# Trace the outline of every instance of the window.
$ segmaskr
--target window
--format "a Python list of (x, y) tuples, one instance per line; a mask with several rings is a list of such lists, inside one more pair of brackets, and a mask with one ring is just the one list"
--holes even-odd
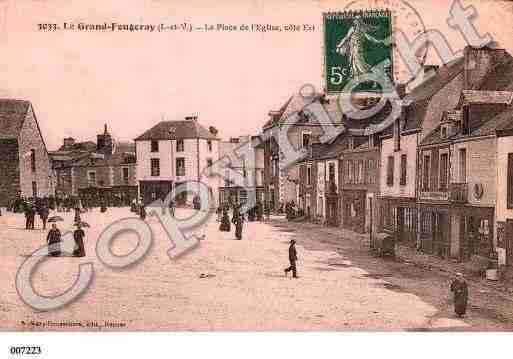
[(466, 148), (465, 150), (464, 148), (459, 150), (459, 179), (461, 183), (466, 183)]
[(176, 146), (176, 152), (184, 152), (184, 141), (183, 139), (179, 139), (178, 141), (177, 139)]
[(176, 161), (176, 175), (179, 176), (185, 176), (186, 172), (185, 167), (185, 158), (177, 158)]
[(400, 121), (401, 120), (397, 119), (394, 125), (394, 147), (395, 151), (399, 151), (400, 149), (401, 134), (400, 133)]
[(209, 152), (213, 151), (212, 150), (212, 142), (211, 140), (207, 140), (207, 147)]
[(358, 163), (358, 174), (357, 183), (360, 184), (364, 183), (364, 165), (363, 160), (359, 160)]
[(212, 169), (213, 164), (213, 160), (210, 158), (209, 158), (205, 161), (207, 161), (207, 172), (209, 176), (211, 176), (213, 171), (213, 167)]
[(94, 171), (89, 171), (88, 174), (88, 185), (91, 187), (95, 187), (96, 185), (96, 172)]
[(311, 185), (311, 167), (309, 166), (307, 166), (307, 185)]
[(423, 159), (423, 163), (422, 182), (422, 186), (423, 190), (427, 191), (429, 190), (430, 176), (430, 156), (428, 155), (424, 155)]
[(160, 160), (155, 158), (151, 159), (151, 176), (160, 176)]
[(36, 161), (35, 150), (33, 149), (31, 149), (30, 152), (31, 168), (32, 172), (35, 172), (36, 170)]
[(335, 167), (334, 163), (329, 163), (328, 167), (329, 179), (330, 182), (335, 182)]
[(158, 152), (159, 150), (159, 142), (156, 140), (152, 140), (151, 143), (151, 152)]
[(394, 180), (394, 158), (393, 156), (389, 156), (388, 158), (387, 165), (387, 179), (386, 179), (388, 187), (389, 186), (393, 186)]
[(374, 184), (375, 182), (375, 164), (374, 160), (370, 159), (368, 161), (367, 159), (366, 176), (366, 182), (369, 184)]
[(130, 183), (129, 182), (129, 168), (127, 167), (123, 167), (122, 170), (123, 183), (126, 184)]
[(225, 171), (225, 187), (229, 187), (231, 183), (230, 180), (230, 171), (231, 170), (227, 169)]
[(32, 194), (34, 198), (38, 197), (37, 184), (37, 182), (36, 181), (32, 181)]
[(441, 129), (441, 138), (443, 139), (447, 138), (447, 126), (442, 126)]
[(354, 171), (353, 162), (352, 160), (348, 160), (347, 162), (348, 166), (348, 183), (351, 184), (353, 183)]
[(304, 133), (306, 132), (302, 133), (302, 147), (308, 147), (310, 144), (310, 140), (311, 134), (309, 133)]
[(401, 164), (400, 185), (406, 185), (407, 173), (407, 156), (406, 154), (402, 154), (401, 157)]
[(442, 191), (447, 191), (448, 177), (448, 153), (443, 153), (440, 155), (439, 184), (439, 190)]
[(512, 210), (513, 206), (513, 153), (509, 153), (508, 155), (507, 172), (507, 208)]

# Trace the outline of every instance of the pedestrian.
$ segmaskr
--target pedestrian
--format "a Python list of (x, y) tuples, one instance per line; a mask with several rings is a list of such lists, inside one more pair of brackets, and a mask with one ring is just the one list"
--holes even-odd
[(75, 248), (73, 252), (73, 256), (80, 257), (84, 257), (85, 255), (84, 241), (83, 240), (85, 236), (85, 233), (81, 227), (81, 223), (79, 221), (76, 226), (78, 228), (74, 231), (73, 235), (75, 243)]
[(216, 214), (217, 216), (216, 221), (219, 222), (221, 221), (223, 212), (221, 206), (221, 204), (216, 210)]
[(171, 216), (174, 217), (175, 215), (175, 202), (171, 199), (169, 202), (169, 211)]
[(221, 231), (230, 232), (230, 228), (231, 226), (227, 208), (226, 205), (223, 209), (223, 212), (219, 229)]
[(101, 213), (105, 213), (107, 210), (106, 200), (102, 198), (100, 201), (101, 202), (100, 211)]
[(49, 214), (49, 207), (48, 207), (45, 205), (43, 205), (40, 210), (39, 213), (40, 218), (43, 224), (43, 230), (46, 230), (46, 226)]
[(238, 240), (241, 240), (242, 238), (242, 232), (244, 219), (243, 215), (239, 215), (235, 222), (235, 235)]
[(81, 222), (81, 218), (80, 209), (81, 208), (77, 207), (73, 210), (75, 211), (74, 219), (74, 223), (76, 224)]
[(461, 318), (466, 314), (466, 310), (468, 301), (468, 286), (463, 276), (464, 275), (460, 273), (456, 273), (456, 278), (451, 282), (450, 289), (453, 293), (454, 299), (454, 310), (457, 316)]
[(146, 209), (144, 204), (142, 202), (139, 207), (139, 211), (140, 219), (144, 221), (146, 218)]
[(57, 227), (56, 223), (52, 223), (52, 227), (47, 236), (48, 250), (49, 255), (54, 256), (60, 256), (61, 252), (60, 247), (61, 237), (61, 233), (59, 229)]
[(297, 262), (297, 252), (295, 246), (295, 240), (291, 240), (290, 242), (289, 251), (289, 258), (290, 266), (284, 270), (285, 274), (286, 277), (288, 273), (288, 272), (292, 270), (293, 278), (298, 278), (297, 275), (296, 260)]

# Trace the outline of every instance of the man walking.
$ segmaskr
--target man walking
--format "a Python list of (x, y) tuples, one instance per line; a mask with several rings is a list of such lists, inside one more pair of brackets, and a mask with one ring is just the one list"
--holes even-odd
[(295, 246), (295, 240), (291, 240), (290, 242), (289, 251), (289, 258), (290, 266), (284, 270), (285, 274), (286, 277), (288, 273), (288, 272), (292, 270), (293, 278), (298, 278), (297, 275), (296, 263), (297, 259), (297, 252)]

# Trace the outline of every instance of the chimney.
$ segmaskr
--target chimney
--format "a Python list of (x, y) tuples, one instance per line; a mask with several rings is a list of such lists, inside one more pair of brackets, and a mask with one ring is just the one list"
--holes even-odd
[(72, 137), (67, 137), (69, 138), (64, 138), (63, 142), (63, 146), (66, 148), (72, 147), (75, 143), (75, 139)]
[(212, 126), (209, 127), (209, 132), (215, 136), (217, 136), (218, 132), (217, 128), (216, 128)]

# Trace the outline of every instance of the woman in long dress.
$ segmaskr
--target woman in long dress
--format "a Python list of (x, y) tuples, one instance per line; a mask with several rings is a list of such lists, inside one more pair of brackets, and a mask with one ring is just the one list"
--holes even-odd
[(456, 278), (451, 284), (450, 289), (453, 293), (454, 297), (454, 309), (457, 316), (461, 318), (466, 314), (466, 310), (468, 302), (468, 286), (462, 274), (457, 272)]
[(60, 247), (61, 237), (61, 233), (56, 224), (52, 222), (52, 227), (47, 236), (48, 249), (49, 255), (54, 256), (60, 256), (61, 252)]
[(75, 243), (75, 248), (73, 252), (73, 256), (80, 257), (84, 257), (85, 255), (84, 241), (83, 240), (85, 236), (85, 233), (81, 227), (80, 221), (78, 224), (77, 222), (77, 228), (74, 232), (73, 235)]

